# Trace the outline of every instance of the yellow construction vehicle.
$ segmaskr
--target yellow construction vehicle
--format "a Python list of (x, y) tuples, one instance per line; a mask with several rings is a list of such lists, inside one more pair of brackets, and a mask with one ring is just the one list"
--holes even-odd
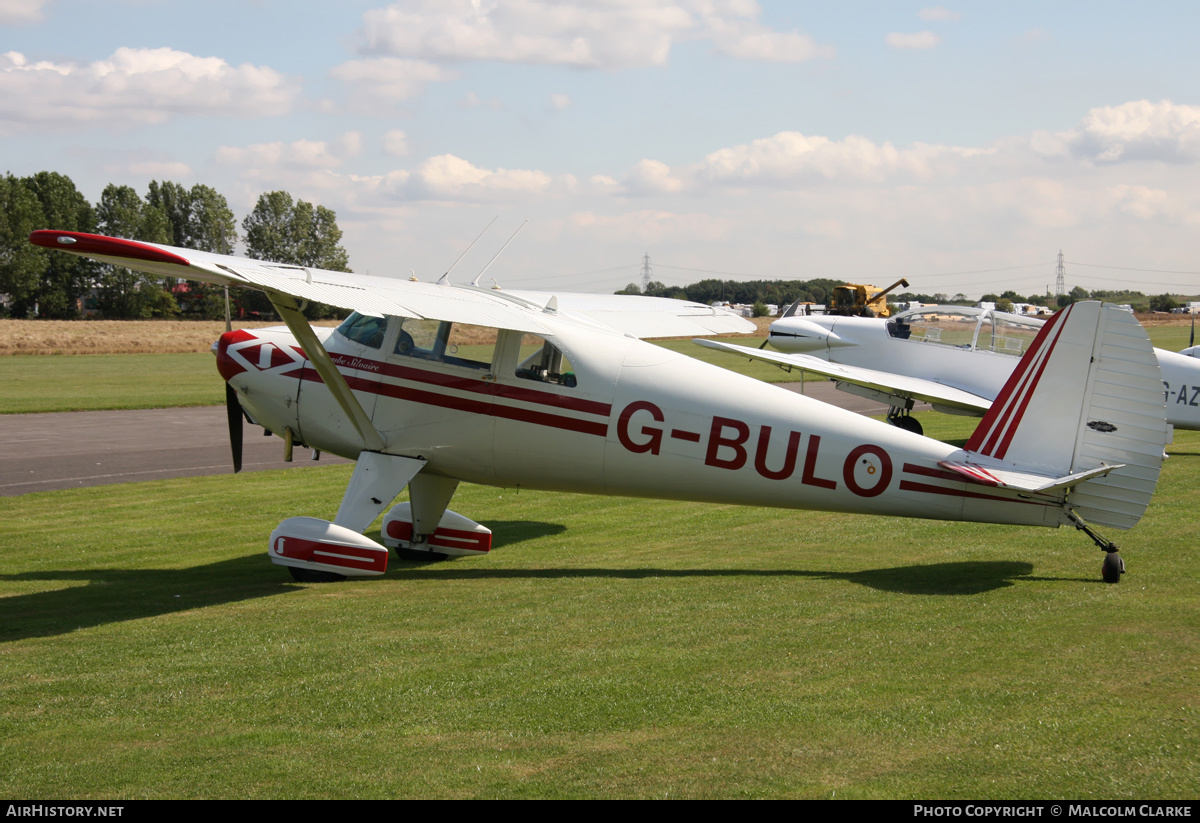
[(909, 287), (908, 281), (902, 278), (883, 290), (871, 285), (849, 284), (835, 287), (830, 305), (827, 313), (832, 315), (874, 317), (887, 317), (891, 315), (887, 305), (886, 295), (897, 287)]

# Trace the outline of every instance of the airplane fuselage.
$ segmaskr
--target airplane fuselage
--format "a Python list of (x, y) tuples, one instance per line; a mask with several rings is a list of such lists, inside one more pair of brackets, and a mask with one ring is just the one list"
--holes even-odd
[[(553, 323), (553, 344), (572, 366), (570, 379), (530, 379), (520, 332), (500, 330), (490, 354), (477, 361), (448, 357), (415, 357), (397, 352), (399, 319), (391, 318), (380, 345), (364, 345), (333, 331), (324, 344), (386, 443), (385, 453), (425, 459), (426, 472), (478, 484), (707, 502), (1052, 526), (1062, 523), (1056, 501), (968, 485), (936, 464), (962, 452), (954, 447), (871, 420), (636, 339), (567, 322)], [(219, 368), (255, 421), (279, 434), (290, 428), (298, 441), (315, 448), (353, 458), (362, 450), (362, 442), (286, 329), (228, 332), (217, 346)]]

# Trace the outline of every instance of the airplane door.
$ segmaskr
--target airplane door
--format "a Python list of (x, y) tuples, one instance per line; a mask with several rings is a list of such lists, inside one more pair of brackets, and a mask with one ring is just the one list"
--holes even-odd
[(494, 363), (497, 329), (442, 321), (397, 318), (395, 333), (388, 339), (373, 417), (374, 425), (386, 437), (389, 452), (426, 458), (430, 465), (425, 471), (441, 472), (469, 482), (492, 483), (494, 479)]
[(570, 352), (536, 335), (507, 331), (502, 333), (496, 367), (496, 467), (497, 483), (598, 493), (603, 491), (602, 462), (612, 398), (588, 392), (588, 374), (577, 373)]

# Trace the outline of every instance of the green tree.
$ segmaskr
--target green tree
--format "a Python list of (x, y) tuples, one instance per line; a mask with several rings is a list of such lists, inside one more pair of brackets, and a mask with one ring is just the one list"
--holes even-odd
[(1162, 312), (1168, 312), (1175, 308), (1179, 308), (1180, 305), (1171, 294), (1163, 294), (1151, 297), (1149, 303), (1151, 311)]
[[(238, 238), (235, 217), (224, 196), (207, 186), (198, 183), (189, 190), (177, 183), (151, 181), (146, 200), (149, 205), (162, 211), (168, 225), (167, 244), (220, 254), (232, 254)], [(187, 313), (210, 318), (224, 317), (224, 288), (197, 281), (187, 281)]]
[(1059, 295), (1057, 298), (1057, 304), (1060, 308), (1064, 308), (1069, 305), (1079, 301), (1089, 299), (1090, 295), (1088, 291), (1080, 286), (1073, 287), (1068, 295)]
[[(72, 319), (79, 316), (79, 301), (95, 284), (98, 268), (96, 264), (82, 257), (45, 251), (46, 264), (36, 291), (15, 302), (13, 312), (15, 316), (37, 316), (60, 319)], [(21, 181), (37, 200), (41, 209), (42, 228), (92, 233), (96, 232), (96, 218), (92, 206), (77, 189), (69, 177), (53, 172), (43, 171), (26, 178)]]
[[(106, 317), (124, 319), (140, 319), (177, 314), (178, 310), (168, 284), (163, 278), (134, 271), (121, 266), (105, 265), (100, 276), (100, 309)], [(96, 210), (100, 230), (106, 234), (145, 242), (164, 243), (168, 241), (169, 228), (166, 213), (161, 209), (146, 203), (132, 187), (110, 184), (104, 190)]]
[[(243, 220), (247, 253), (252, 258), (293, 265), (337, 271), (350, 272), (348, 254), (340, 244), (342, 233), (337, 225), (335, 211), (304, 201), (295, 201), (286, 191), (275, 191), (261, 195), (252, 213)], [(305, 313), (311, 318), (330, 316), (336, 312), (335, 308), (311, 302)], [(258, 293), (251, 292), (246, 306), (257, 311), (271, 311), (264, 298), (257, 302)]]
[(0, 181), (0, 294), (8, 295), (9, 301), (23, 305), (32, 305), (48, 263), (48, 256), (44, 250), (28, 242), (29, 233), (45, 227), (39, 201), (23, 182), (7, 173)]

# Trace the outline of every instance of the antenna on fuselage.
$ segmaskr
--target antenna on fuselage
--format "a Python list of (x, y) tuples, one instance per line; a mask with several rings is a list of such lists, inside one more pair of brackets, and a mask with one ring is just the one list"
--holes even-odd
[(448, 276), (458, 264), (465, 255), (470, 250), (497, 219), (499, 215), (496, 215), (493, 219), (466, 249), (460, 255), (451, 266), (437, 281), (438, 284), (444, 284), (448, 283)]
[(528, 222), (527, 218), (497, 252), (484, 268), (480, 271), (471, 283), (472, 286), (478, 286), (480, 279), (492, 264), (512, 241)]

